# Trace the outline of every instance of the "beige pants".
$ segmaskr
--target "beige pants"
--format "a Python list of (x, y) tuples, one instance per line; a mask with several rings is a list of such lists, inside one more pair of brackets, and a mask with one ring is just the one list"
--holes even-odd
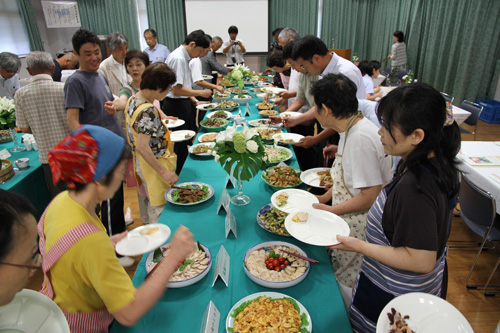
[[(158, 223), (161, 214), (165, 205), (155, 206), (151, 206), (148, 196), (142, 196), (138, 189), (137, 193), (139, 205), (141, 221), (142, 220), (144, 224)], [(140, 178), (145, 189), (145, 193), (147, 193), (147, 184), (141, 169), (140, 166), (139, 159), (137, 156), (136, 163), (136, 173)]]

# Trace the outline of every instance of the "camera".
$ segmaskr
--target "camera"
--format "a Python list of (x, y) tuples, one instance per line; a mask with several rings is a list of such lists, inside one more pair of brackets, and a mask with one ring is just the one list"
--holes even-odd
[(239, 41), (235, 41), (234, 44), (239, 44)]

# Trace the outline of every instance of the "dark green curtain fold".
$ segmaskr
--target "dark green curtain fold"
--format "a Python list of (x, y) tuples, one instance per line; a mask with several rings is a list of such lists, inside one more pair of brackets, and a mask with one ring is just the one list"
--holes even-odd
[[(417, 79), (430, 84), (439, 90), (453, 95), (457, 105), (464, 99), (493, 98), (498, 78), (500, 55), (500, 0), (479, 0), (475, 1), (461, 0), (410, 0), (406, 1), (394, 0), (324, 0), (322, 11), (322, 32), (321, 37), (328, 46), (332, 47), (332, 38), (335, 38), (335, 48), (350, 48), (360, 59), (377, 60), (381, 61), (389, 54), (393, 42), (392, 33), (397, 30), (404, 31), (407, 41), (408, 68), (414, 71)], [(383, 62), (382, 68), (391, 64)]]
[(136, 4), (134, 0), (115, 0), (111, 1), (95, 0), (78, 0), (78, 6), (80, 14), (81, 24), (81, 28), (90, 30), (99, 35), (107, 35), (112, 32), (118, 31), (127, 37), (129, 41), (129, 49), (140, 49)]
[(171, 52), (180, 45), (182, 44), (186, 36), (185, 27), (184, 6), (182, 0), (146, 0), (147, 11), (149, 26), (149, 28), (153, 29), (157, 32), (158, 38), (158, 43), (166, 45)]
[(317, 35), (318, 13), (318, 0), (269, 0), (270, 5), (269, 12), (269, 18), (270, 22), (269, 31), (269, 40), (273, 41), (271, 34), (273, 30), (279, 27), (292, 27), (302, 36), (309, 34)]
[(20, 15), (26, 30), (31, 52), (32, 51), (45, 51), (43, 43), (41, 38), (39, 29), (34, 12), (32, 5), (30, 0), (16, 0), (20, 11)]

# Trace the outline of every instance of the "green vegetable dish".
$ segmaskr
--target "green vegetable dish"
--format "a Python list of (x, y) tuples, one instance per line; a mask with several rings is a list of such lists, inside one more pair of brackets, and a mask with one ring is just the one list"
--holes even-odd
[(284, 224), (285, 220), (288, 215), (288, 213), (283, 212), (273, 207), (270, 204), (263, 207), (258, 213), (257, 218), (259, 225), (265, 229), (270, 232), (278, 235), (290, 237), (290, 235), (286, 229)]

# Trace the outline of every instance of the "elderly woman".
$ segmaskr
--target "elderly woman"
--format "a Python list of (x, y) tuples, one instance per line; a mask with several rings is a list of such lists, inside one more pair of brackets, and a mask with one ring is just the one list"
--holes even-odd
[[(127, 137), (133, 150), (135, 175), (138, 185), (138, 194), (140, 213), (143, 223), (157, 223), (166, 202), (164, 194), (169, 187), (177, 182), (178, 178), (175, 172), (177, 164), (177, 157), (173, 151), (173, 143), (170, 139), (169, 132), (165, 124), (161, 121), (159, 111), (153, 104), (153, 100), (162, 100), (170, 90), (171, 85), (176, 81), (175, 73), (164, 63), (155, 63), (147, 67), (143, 74), (140, 86), (141, 90), (129, 99), (125, 110), (127, 122)], [(144, 190), (141, 196), (141, 185)]]
[(38, 251), (36, 221), (33, 215), (36, 210), (27, 199), (17, 193), (0, 190), (0, 275), (2, 282), (0, 285), (0, 306), (8, 304), (14, 298), (15, 294), (23, 288), (27, 281), (33, 274), (36, 269), (40, 268), (41, 262), (41, 258)]
[(103, 225), (95, 214), (95, 208), (98, 203), (111, 197), (122, 184), (126, 161), (130, 154), (129, 148), (124, 139), (108, 130), (98, 126), (85, 125), (73, 132), (51, 150), (49, 154), (49, 161), (54, 174), (54, 182), (61, 180), (66, 181), (70, 190), (61, 193), (50, 203), (40, 220), (38, 227), (40, 239), (40, 252), (43, 257), (44, 280), (41, 292), (51, 298), (63, 311), (70, 326), (71, 332), (107, 332), (109, 326), (114, 319), (127, 326), (134, 325), (162, 296), (170, 277), (177, 268), (177, 263), (194, 248), (194, 241), (188, 229), (182, 226), (178, 229), (171, 243), (173, 252), (162, 261), (152, 276), (136, 289), (115, 255), (114, 243), (125, 237), (126, 233), (115, 235), (110, 240)]
[[(317, 109), (316, 117), (322, 126), (333, 129), (341, 135), (335, 160), (330, 172), (333, 184), (326, 194), (319, 196), (320, 204), (314, 204), (314, 208), (327, 210), (342, 217), (350, 227), (350, 235), (358, 239), (364, 239), (367, 213), (383, 186), (389, 182), (391, 177), (391, 159), (385, 155), (377, 133), (377, 127), (370, 121), (363, 117), (363, 113), (358, 110), (358, 101), (356, 97), (357, 86), (348, 78), (341, 74), (328, 74), (313, 85), (312, 92)], [(362, 262), (362, 256), (355, 253), (338, 250), (333, 250), (331, 259), (335, 274), (346, 306), (350, 304), (353, 287)], [(324, 204), (332, 199), (332, 206)]]
[(354, 292), (349, 314), (353, 330), (357, 332), (375, 332), (378, 316), (387, 303), (395, 297), (409, 292), (421, 292), (443, 297), (446, 286), (443, 282), (447, 249), (447, 241), (451, 227), (452, 213), (459, 187), (459, 180), (456, 157), (460, 148), (460, 131), (441, 94), (429, 85), (419, 83), (404, 86), (394, 90), (381, 100), (378, 110), (378, 116), (382, 126), (379, 132), (385, 153), (402, 157), (393, 180), (379, 194), (368, 215), (366, 240), (349, 237), (336, 236), (340, 243), (333, 248), (364, 254), (363, 262)]
[(12, 53), (8, 52), (1, 52), (0, 55), (0, 98), (2, 97), (13, 98), (16, 91), (20, 88), (19, 77), (18, 73), (21, 66), (21, 62), (18, 56)]

